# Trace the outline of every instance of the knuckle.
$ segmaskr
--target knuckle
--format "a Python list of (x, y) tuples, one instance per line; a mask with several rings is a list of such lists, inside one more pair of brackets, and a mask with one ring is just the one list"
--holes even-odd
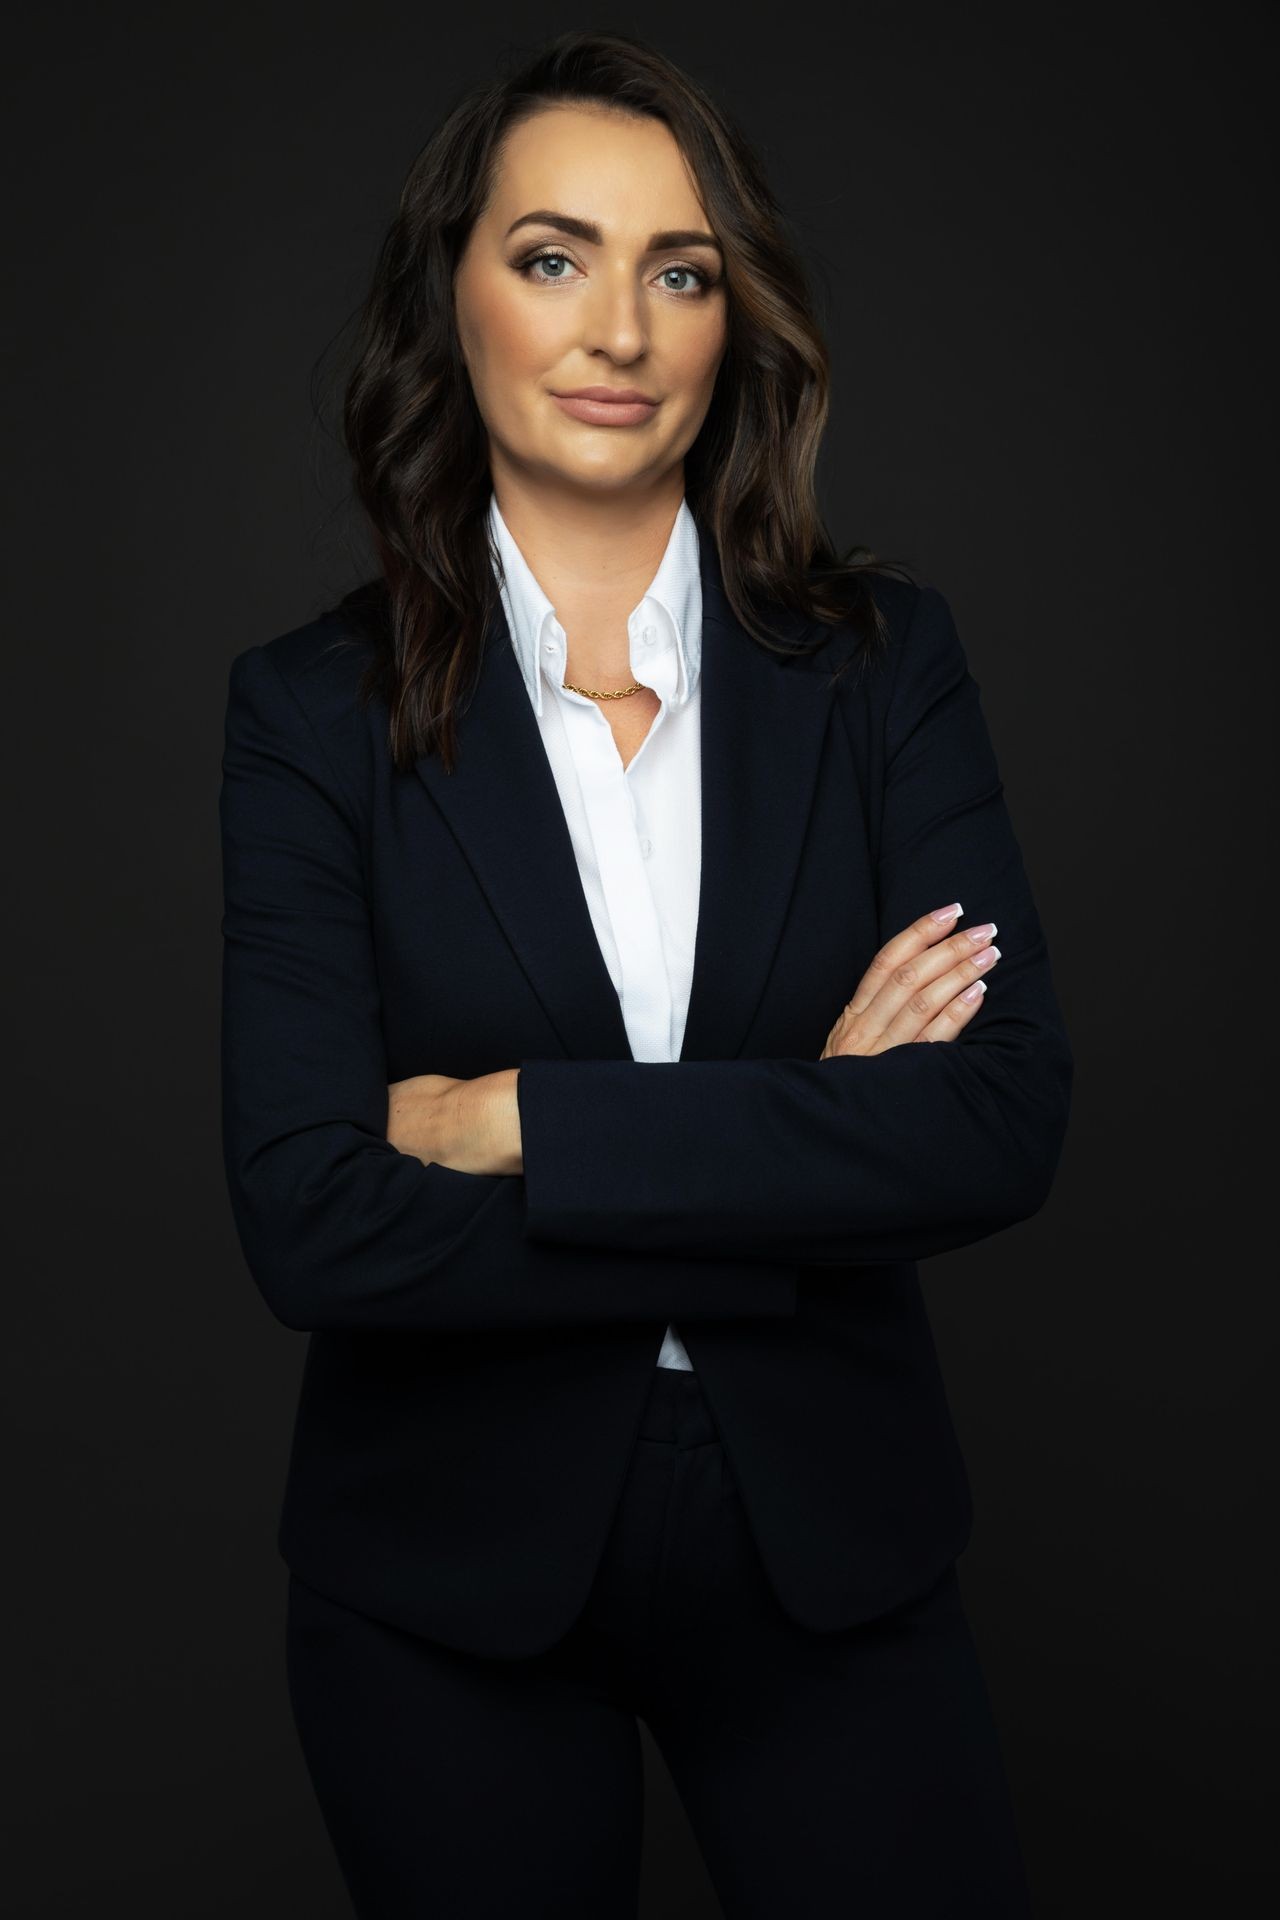
[(911, 995), (908, 1004), (912, 1011), (923, 1017), (929, 1016), (931, 1012), (931, 1006), (927, 994), (922, 990)]
[(912, 962), (906, 960), (893, 969), (892, 977), (895, 983), (905, 988), (910, 988), (914, 986), (918, 977), (917, 969)]
[(858, 1041), (862, 1030), (862, 1022), (858, 1016), (852, 1016), (838, 1023), (834, 1039), (834, 1050), (841, 1053), (853, 1053), (859, 1051)]

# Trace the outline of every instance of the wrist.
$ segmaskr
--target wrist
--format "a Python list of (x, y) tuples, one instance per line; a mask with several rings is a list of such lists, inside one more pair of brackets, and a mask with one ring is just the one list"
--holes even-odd
[(522, 1139), (517, 1094), (519, 1072), (517, 1068), (503, 1071), (493, 1076), (495, 1087), (495, 1109), (496, 1151), (499, 1162), (499, 1171), (512, 1175), (523, 1174)]

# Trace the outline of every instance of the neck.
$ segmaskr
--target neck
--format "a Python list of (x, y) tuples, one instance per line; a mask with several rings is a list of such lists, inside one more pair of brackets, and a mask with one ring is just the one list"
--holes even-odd
[(526, 476), (494, 472), (493, 485), (500, 513), (534, 576), (554, 606), (568, 641), (565, 679), (605, 692), (633, 684), (627, 620), (658, 572), (684, 495), (682, 469), (676, 469), (646, 493), (594, 494), (530, 484)]

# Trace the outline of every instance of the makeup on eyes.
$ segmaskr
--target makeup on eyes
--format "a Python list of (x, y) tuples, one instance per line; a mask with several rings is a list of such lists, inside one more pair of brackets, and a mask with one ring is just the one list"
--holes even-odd
[[(689, 261), (673, 261), (660, 268), (661, 273), (678, 272), (694, 276), (698, 283), (697, 288), (675, 289), (663, 289), (674, 298), (693, 299), (702, 298), (718, 284), (719, 276)], [(510, 263), (513, 269), (534, 284), (554, 285), (559, 283), (556, 277), (545, 280), (529, 271), (538, 260), (555, 258), (567, 260), (574, 265), (573, 257), (561, 245), (548, 245), (519, 257)]]

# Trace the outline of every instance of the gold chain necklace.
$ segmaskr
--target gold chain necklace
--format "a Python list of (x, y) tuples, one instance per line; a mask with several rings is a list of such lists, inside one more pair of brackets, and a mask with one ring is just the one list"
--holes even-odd
[(612, 692), (598, 692), (565, 682), (561, 684), (566, 690), (570, 690), (593, 699), (619, 699), (645, 690), (641, 684), (635, 684), (625, 689)]

